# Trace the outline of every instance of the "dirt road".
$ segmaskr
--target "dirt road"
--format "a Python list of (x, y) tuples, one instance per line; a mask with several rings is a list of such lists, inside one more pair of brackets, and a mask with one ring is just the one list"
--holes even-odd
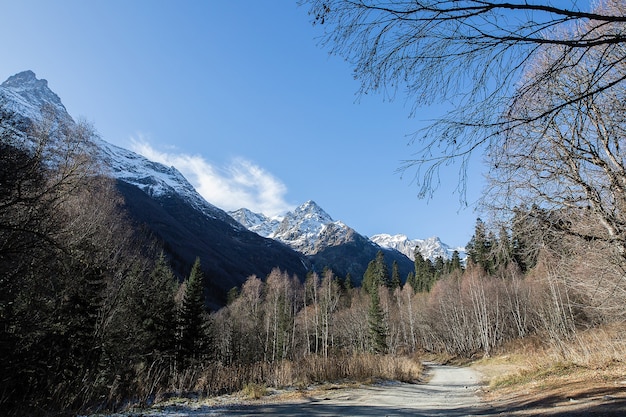
[(333, 416), (460, 416), (482, 415), (485, 411), (476, 393), (479, 388), (480, 380), (479, 375), (473, 369), (445, 366), (429, 365), (432, 378), (427, 384), (414, 384), (394, 383), (371, 386), (355, 389), (342, 389), (324, 392), (320, 395), (308, 397), (298, 401), (269, 404), (231, 406), (226, 409), (217, 410), (213, 409), (207, 416), (252, 416), (267, 415), (287, 417), (298, 416), (328, 417)]

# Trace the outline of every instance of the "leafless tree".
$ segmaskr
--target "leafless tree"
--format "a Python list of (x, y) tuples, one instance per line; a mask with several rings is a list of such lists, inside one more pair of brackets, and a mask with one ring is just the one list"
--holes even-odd
[(329, 356), (329, 348), (331, 348), (333, 344), (332, 329), (334, 326), (334, 315), (338, 306), (340, 297), (339, 286), (332, 271), (329, 268), (324, 274), (319, 292), (320, 294), (320, 316), (322, 343), (322, 353), (325, 358)]
[(319, 353), (320, 333), (319, 295), (320, 279), (318, 274), (314, 272), (307, 277), (303, 288), (304, 294), (304, 308), (302, 312), (306, 337), (306, 341), (307, 353)]
[(335, 324), (333, 337), (335, 341), (335, 346), (340, 347), (344, 351), (348, 353), (360, 353), (367, 352), (369, 348), (369, 328), (368, 319), (369, 297), (366, 292), (359, 288), (357, 289), (352, 289), (351, 302), (350, 306), (344, 308), (337, 311), (334, 315), (333, 319)]
[[(573, 50), (568, 44), (550, 44), (536, 52), (526, 69), (521, 82), (523, 92), (513, 101), (504, 118), (508, 130), (503, 141), (491, 147), (489, 156), (491, 189), (488, 206), (497, 209), (534, 204), (528, 214), (554, 231), (576, 235), (586, 240), (603, 240), (609, 243), (626, 257), (626, 158), (624, 139), (626, 135), (626, 85), (623, 81), (626, 76), (626, 45), (620, 42), (607, 42)], [(594, 37), (600, 39), (623, 36), (626, 24), (589, 20), (559, 31), (561, 39)], [(596, 10), (609, 14), (626, 14), (626, 3), (614, 1), (601, 4)]]
[[(302, 0), (307, 4), (314, 23), (324, 28), (321, 42), (330, 52), (346, 59), (354, 68), (354, 77), (361, 82), (360, 93), (381, 92), (389, 99), (394, 99), (399, 93), (406, 95), (414, 116), (419, 107), (435, 104), (452, 104), (453, 109), (413, 136), (419, 147), (413, 158), (407, 160), (401, 169), (414, 168), (421, 196), (428, 196), (437, 188), (439, 168), (453, 162), (459, 162), (459, 189), (463, 199), (467, 178), (467, 165), (472, 154), (489, 151), (492, 146), (496, 146), (514, 130), (560, 113), (564, 106), (572, 106), (622, 87), (626, 74), (618, 70), (624, 59), (626, 17), (622, 0), (600, 0), (588, 10), (583, 10), (575, 2), (555, 6), (551, 1), (438, 0)], [(537, 91), (543, 91), (546, 79), (557, 80), (580, 64), (600, 59), (602, 63), (595, 73), (594, 82), (582, 85), (566, 97), (548, 103), (534, 114), (520, 114), (515, 111), (519, 104), (532, 102)], [(547, 50), (555, 53), (542, 71), (543, 77), (520, 78)], [(614, 51), (609, 56), (601, 52)]]
[(231, 329), (232, 335), (231, 335), (233, 346), (228, 348), (231, 352), (233, 360), (243, 363), (253, 363), (262, 359), (264, 351), (263, 322), (263, 297), (264, 283), (255, 275), (251, 275), (246, 281), (242, 287), (240, 296), (228, 307), (229, 311), (225, 319), (229, 321), (227, 328)]
[(404, 285), (403, 289), (397, 288), (394, 292), (394, 296), (397, 306), (399, 326), (402, 334), (402, 344), (407, 351), (415, 351), (416, 347), (416, 322), (414, 305), (416, 304), (414, 300), (415, 296), (415, 293), (410, 285)]

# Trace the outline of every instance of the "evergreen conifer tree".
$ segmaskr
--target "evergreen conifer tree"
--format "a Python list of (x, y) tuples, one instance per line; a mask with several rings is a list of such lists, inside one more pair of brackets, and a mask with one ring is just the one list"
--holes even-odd
[(354, 287), (352, 280), (351, 274), (348, 272), (346, 275), (343, 285), (343, 288), (348, 291)]
[(235, 286), (230, 289), (227, 294), (227, 305), (229, 305), (233, 302), (239, 297), (240, 293), (240, 292), (239, 288)]
[(472, 237), (469, 243), (466, 245), (468, 257), (473, 264), (481, 266), (487, 273), (492, 273), (495, 266), (494, 258), (492, 252), (495, 238), (492, 233), (488, 233), (486, 225), (479, 217), (476, 222), (474, 235)]
[(392, 275), (390, 285), (390, 287), (392, 291), (396, 289), (401, 287), (401, 282), (398, 263), (395, 259), (392, 264)]
[(163, 252), (161, 252), (150, 275), (150, 284), (147, 290), (147, 294), (149, 301), (146, 305), (146, 315), (148, 319), (145, 324), (146, 329), (149, 333), (149, 344), (147, 348), (152, 349), (156, 354), (169, 355), (174, 352), (176, 328), (175, 330), (176, 305), (174, 297), (178, 284), (176, 279), (168, 264)]
[(375, 287), (382, 285), (388, 287), (390, 286), (390, 279), (388, 269), (384, 258), (384, 254), (382, 251), (378, 251), (375, 259), (369, 262), (368, 266), (364, 274), (362, 284), (363, 289), (369, 292)]
[(379, 281), (380, 285), (382, 285), (386, 287), (390, 287), (391, 280), (387, 264), (384, 257), (384, 253), (379, 250), (376, 256), (376, 262), (379, 273)]
[(178, 351), (179, 365), (185, 365), (198, 356), (199, 352), (199, 348), (202, 342), (203, 328), (204, 299), (203, 276), (199, 258), (196, 258), (189, 277), (185, 282), (184, 291), (179, 310), (178, 327)]
[(388, 348), (387, 341), (387, 328), (383, 311), (380, 304), (379, 287), (375, 287), (370, 290), (370, 307), (368, 311), (368, 320), (371, 343), (371, 348), (374, 353), (386, 353)]
[(450, 272), (462, 269), (462, 266), (459, 252), (456, 250), (454, 250), (452, 256), (450, 263)]
[(415, 285), (414, 290), (417, 292), (426, 292), (430, 291), (435, 279), (435, 277), (433, 265), (430, 259), (424, 259), (420, 252), (416, 248), (415, 255), (415, 279), (414, 277)]
[(434, 266), (433, 264), (434, 272), (434, 278), (435, 280), (441, 277), (446, 272), (445, 268), (445, 264), (444, 260), (442, 256), (437, 256), (435, 259)]

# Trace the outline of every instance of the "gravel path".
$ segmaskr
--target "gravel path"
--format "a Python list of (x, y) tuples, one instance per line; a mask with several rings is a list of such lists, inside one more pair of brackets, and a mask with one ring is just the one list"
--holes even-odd
[(301, 401), (284, 403), (234, 406), (219, 410), (205, 410), (206, 414), (191, 414), (197, 416), (252, 416), (267, 415), (283, 417), (304, 416), (324, 417), (339, 416), (455, 416), (469, 416), (484, 415), (490, 412), (480, 401), (477, 395), (480, 383), (479, 375), (473, 369), (429, 364), (431, 379), (427, 384), (414, 384), (394, 383), (371, 386), (355, 389), (342, 389), (325, 392), (321, 396), (307, 398)]

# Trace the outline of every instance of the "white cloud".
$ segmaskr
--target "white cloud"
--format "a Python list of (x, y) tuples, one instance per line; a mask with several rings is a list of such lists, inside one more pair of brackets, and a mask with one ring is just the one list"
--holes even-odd
[(281, 214), (294, 207), (285, 201), (286, 187), (280, 180), (254, 163), (243, 158), (236, 158), (225, 167), (216, 167), (199, 155), (192, 155), (181, 153), (160, 151), (151, 146), (146, 140), (140, 137), (131, 139), (131, 149), (151, 160), (177, 168), (206, 200), (212, 204), (225, 210), (234, 210), (244, 207), (256, 212), (260, 212), (270, 216)]

